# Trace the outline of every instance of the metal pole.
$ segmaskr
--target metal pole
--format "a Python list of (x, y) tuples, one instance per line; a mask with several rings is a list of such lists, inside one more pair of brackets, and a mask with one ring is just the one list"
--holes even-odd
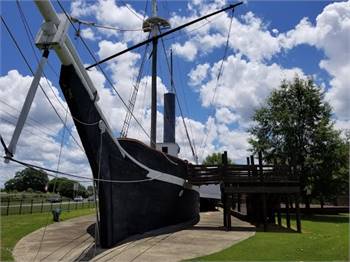
[[(43, 53), (42, 57), (40, 61), (37, 69), (28, 92), (17, 122), (13, 135), (8, 148), (9, 153), (8, 151), (6, 154), (8, 157), (12, 157), (15, 152), (17, 143), (22, 130), (28, 115), (31, 106), (37, 90), (42, 74), (44, 66), (46, 63), (48, 58), (49, 52), (47, 48)], [(9, 159), (5, 159), (5, 163), (9, 163)]]
[(19, 214), (23, 213), (22, 212), (22, 207), (23, 199), (21, 199), (20, 204), (19, 210)]
[[(150, 144), (152, 148), (156, 148), (156, 139), (157, 117), (157, 49), (158, 39), (154, 37), (156, 36), (157, 34), (158, 28), (157, 24), (153, 24), (152, 33), (153, 37), (152, 43), (153, 47), (152, 56), (152, 77), (151, 106), (151, 138)], [(153, 17), (157, 17), (157, 5), (156, 0), (152, 0), (152, 13)]]
[(33, 199), (31, 199), (31, 207), (30, 212), (32, 215), (33, 207)]
[(171, 90), (169, 91), (174, 92), (174, 88), (173, 73), (173, 53), (171, 48), (170, 52), (171, 50), (170, 55), (170, 64), (171, 70), (170, 68), (171, 72), (171, 77), (170, 75), (171, 79)]
[(6, 214), (8, 217), (9, 213), (10, 199), (8, 198), (7, 206), (7, 210)]

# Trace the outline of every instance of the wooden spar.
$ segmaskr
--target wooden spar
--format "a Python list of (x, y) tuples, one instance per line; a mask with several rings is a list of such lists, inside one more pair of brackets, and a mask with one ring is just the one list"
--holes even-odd
[(153, 41), (154, 38), (158, 39), (166, 36), (182, 29), (188, 26), (198, 22), (204, 19), (208, 18), (212, 16), (236, 7), (242, 4), (243, 4), (243, 2), (239, 2), (239, 3), (234, 4), (227, 6), (227, 7), (209, 14), (189, 22), (170, 30), (155, 36), (137, 44), (131, 47), (126, 49), (106, 58), (101, 60), (96, 63), (86, 67), (87, 70), (100, 64), (110, 60), (123, 54), (142, 46)]

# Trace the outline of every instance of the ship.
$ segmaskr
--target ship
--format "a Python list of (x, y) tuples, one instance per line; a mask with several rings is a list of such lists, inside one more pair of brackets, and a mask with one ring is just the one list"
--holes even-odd
[[(17, 141), (26, 119), (42, 73), (42, 69), (47, 61), (51, 49), (55, 51), (61, 62), (61, 69), (59, 83), (76, 127), (93, 174), (94, 186), (98, 200), (96, 231), (99, 245), (104, 248), (109, 248), (131, 236), (172, 225), (183, 224), (191, 225), (199, 222), (200, 202), (199, 187), (193, 185), (189, 182), (187, 173), (189, 162), (178, 157), (180, 148), (176, 142), (175, 131), (175, 93), (172, 89), (164, 95), (164, 116), (163, 143), (156, 143), (156, 119), (157, 109), (156, 94), (157, 42), (159, 38), (212, 15), (234, 8), (237, 4), (230, 6), (186, 24), (162, 33), (157, 28), (162, 27), (171, 27), (167, 21), (157, 16), (156, 9), (156, 0), (153, 0), (153, 15), (144, 22), (143, 28), (145, 32), (150, 32), (151, 37), (143, 42), (119, 53), (119, 55), (147, 43), (152, 43), (152, 107), (150, 144), (148, 145), (138, 140), (124, 136), (116, 138), (110, 126), (98, 104), (98, 94), (83, 64), (68, 35), (68, 29), (72, 21), (69, 15), (63, 13), (58, 14), (49, 0), (37, 0), (35, 2), (44, 19), (44, 23), (39, 32), (36, 39), (36, 46), (43, 51), (41, 60), (24, 104), (11, 141), (6, 150), (7, 161), (11, 161), (14, 155)], [(104, 62), (99, 60), (94, 66)]]

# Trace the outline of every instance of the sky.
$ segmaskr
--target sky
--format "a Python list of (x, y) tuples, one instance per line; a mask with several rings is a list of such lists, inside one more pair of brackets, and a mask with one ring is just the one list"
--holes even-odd
[[(332, 107), (335, 127), (342, 130), (350, 128), (349, 104), (350, 40), (350, 1), (248, 1), (236, 8), (231, 22), (231, 12), (225, 12), (166, 37), (158, 46), (158, 105), (157, 142), (161, 142), (163, 134), (163, 95), (170, 87), (169, 72), (166, 58), (172, 48), (174, 59), (174, 80), (177, 94), (190, 135), (200, 161), (213, 152), (228, 151), (228, 155), (235, 163), (243, 163), (250, 152), (248, 128), (253, 124), (252, 119), (253, 112), (262, 105), (273, 89), (278, 88), (283, 79), (292, 80), (295, 76), (312, 77), (325, 94), (325, 99)], [(91, 172), (70, 114), (67, 114), (67, 131), (55, 112), (64, 120), (66, 116), (66, 104), (58, 83), (60, 63), (54, 51), (52, 51), (41, 82), (43, 91), (39, 88), (17, 147), (15, 157), (20, 160), (41, 166), (91, 178)], [(80, 25), (80, 34), (97, 61), (146, 39), (148, 35), (141, 30), (143, 21), (151, 15), (150, 1), (94, 1), (59, 1), (65, 11), (75, 18), (124, 31)], [(110, 80), (127, 104), (131, 95), (146, 48), (142, 47), (105, 63), (102, 67), (108, 78), (95, 68), (88, 72), (100, 96), (99, 103), (111, 126), (116, 137), (118, 137), (127, 111), (107, 80)], [(11, 139), (16, 121), (33, 77), (2, 23), (1, 25), (0, 132), (7, 145)], [(39, 30), (43, 20), (33, 1), (1, 1), (1, 13), (31, 67), (35, 70), (41, 53), (33, 44), (32, 38)], [(229, 3), (225, 0), (205, 1), (196, 0), (186, 1), (163, 1), (158, 1), (158, 15), (168, 20), (173, 27), (224, 7)], [(148, 133), (150, 128), (150, 79), (151, 48), (147, 48), (145, 64), (133, 113)], [(193, 161), (179, 109), (177, 107), (176, 128), (176, 139), (181, 149), (180, 157)], [(71, 26), (69, 34), (85, 65), (93, 64), (94, 60)], [(12, 163), (6, 164), (0, 163), (0, 186), (23, 167)], [(127, 135), (149, 143), (147, 136), (133, 119)], [(58, 13), (64, 12), (56, 0), (53, 4)], [(222, 72), (218, 81), (218, 74), (222, 66)], [(228, 39), (227, 52), (225, 57), (225, 47)]]

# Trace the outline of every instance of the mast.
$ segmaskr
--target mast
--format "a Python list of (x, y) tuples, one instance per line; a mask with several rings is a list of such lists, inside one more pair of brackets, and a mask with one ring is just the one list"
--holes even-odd
[(157, 0), (152, 0), (152, 16), (143, 22), (143, 28), (144, 32), (152, 32), (152, 44), (153, 48), (152, 53), (152, 75), (151, 106), (151, 127), (150, 144), (152, 148), (156, 148), (156, 144), (157, 114), (157, 51), (158, 39), (157, 35), (161, 28), (166, 29), (171, 27), (168, 21), (164, 19), (157, 16)]
[(171, 87), (170, 92), (174, 93), (174, 88), (173, 73), (173, 53), (171, 48), (170, 53), (170, 69)]
[[(151, 106), (151, 139), (150, 143), (152, 148), (156, 148), (156, 139), (157, 117), (157, 50), (158, 40), (155, 36), (157, 35), (158, 28), (158, 24), (154, 23), (152, 26), (152, 36), (154, 37), (152, 41), (153, 48), (152, 55), (152, 77)], [(157, 16), (157, 4), (156, 0), (152, 0), (152, 16), (155, 17)]]

